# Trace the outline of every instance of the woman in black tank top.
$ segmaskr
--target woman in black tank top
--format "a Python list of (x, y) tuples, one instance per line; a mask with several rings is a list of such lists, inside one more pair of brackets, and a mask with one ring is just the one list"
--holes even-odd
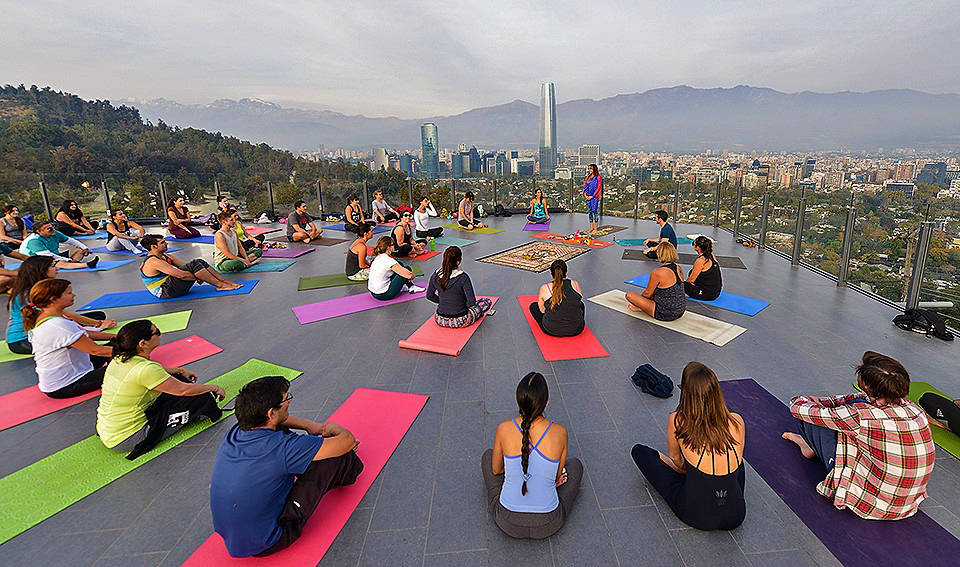
[(694, 299), (705, 301), (711, 301), (719, 297), (722, 287), (722, 277), (720, 269), (712, 250), (712, 242), (704, 236), (698, 236), (692, 245), (699, 255), (684, 285), (686, 295)]
[(359, 198), (353, 194), (348, 200), (348, 204), (345, 209), (345, 226), (349, 229), (351, 225), (355, 226), (362, 222), (364, 218)]
[(563, 260), (557, 259), (551, 265), (550, 270), (553, 280), (550, 284), (544, 284), (539, 291), (538, 300), (530, 304), (529, 309), (532, 316), (544, 333), (552, 336), (563, 337), (575, 336), (581, 333), (585, 327), (585, 310), (580, 286), (578, 282), (566, 278), (567, 272), (567, 265)]

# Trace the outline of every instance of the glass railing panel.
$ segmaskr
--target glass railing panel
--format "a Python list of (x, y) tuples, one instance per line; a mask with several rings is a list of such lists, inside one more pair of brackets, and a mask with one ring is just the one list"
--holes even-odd
[(541, 188), (550, 208), (558, 208), (566, 210), (572, 210), (576, 200), (576, 191), (580, 186), (574, 184), (573, 179), (555, 179), (553, 180), (537, 180), (537, 187)]
[[(638, 207), (638, 220), (653, 220), (657, 210), (666, 210), (672, 219), (676, 219), (676, 215), (673, 210), (674, 199), (677, 188), (677, 184), (669, 180), (661, 180), (653, 182), (641, 182), (637, 191)], [(630, 195), (630, 216), (633, 217), (633, 208), (634, 190), (631, 186)], [(680, 208), (683, 209), (683, 195), (680, 194)]]
[(787, 255), (792, 253), (797, 214), (797, 192), (787, 188), (778, 188), (771, 191), (770, 207), (766, 245)]
[(619, 177), (612, 176), (604, 178), (603, 193), (603, 215), (633, 218), (635, 207), (635, 180), (627, 177)]
[(45, 220), (47, 216), (39, 186), (39, 176), (31, 173), (7, 172), (0, 175), (0, 208), (10, 205), (14, 205), (18, 208), (20, 216), (27, 218), (29, 214), (38, 220)]
[(45, 174), (43, 178), (52, 210), (55, 218), (65, 201), (74, 199), (90, 223), (96, 228), (100, 221), (107, 217), (107, 209), (103, 191), (100, 183), (102, 178), (100, 174)]
[(737, 186), (738, 181), (728, 181), (720, 184), (720, 194), (721, 198), (720, 203), (719, 226), (732, 231), (734, 226), (734, 222), (738, 187)]
[(764, 190), (761, 188), (744, 188), (743, 193), (743, 198), (741, 206), (740, 229), (741, 234), (755, 240), (759, 240), (760, 232), (762, 221), (762, 207)]
[(713, 225), (715, 206), (715, 191), (716, 185), (711, 185), (686, 181), (682, 181), (680, 187), (680, 211), (678, 217), (679, 221), (690, 224)]
[(808, 194), (807, 198), (801, 249), (801, 262), (837, 276), (839, 272), (847, 204), (849, 200), (849, 193), (836, 191), (834, 192), (819, 192)]
[(935, 302), (940, 305), (925, 305), (943, 316), (950, 327), (960, 330), (960, 238), (955, 237), (960, 233), (960, 199), (939, 198), (932, 201), (931, 218), (935, 219), (929, 254), (926, 259), (926, 266), (920, 292), (920, 302)]

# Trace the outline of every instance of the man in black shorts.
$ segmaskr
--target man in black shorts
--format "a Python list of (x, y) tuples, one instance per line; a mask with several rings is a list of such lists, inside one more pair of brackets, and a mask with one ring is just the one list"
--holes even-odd
[(146, 289), (159, 298), (163, 299), (179, 297), (188, 293), (194, 284), (206, 282), (213, 286), (219, 291), (227, 291), (242, 288), (241, 284), (233, 283), (226, 280), (205, 261), (198, 258), (185, 263), (165, 253), (169, 245), (161, 235), (147, 235), (140, 239), (140, 245), (150, 252), (140, 267), (140, 274)]

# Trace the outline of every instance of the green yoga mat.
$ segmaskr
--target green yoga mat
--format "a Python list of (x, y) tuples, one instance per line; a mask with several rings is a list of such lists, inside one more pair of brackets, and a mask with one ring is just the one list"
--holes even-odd
[[(934, 443), (956, 457), (960, 459), (960, 437), (948, 429), (943, 428), (935, 425), (930, 426)], [(934, 393), (950, 400), (955, 399), (941, 392), (927, 382), (911, 381), (909, 392), (907, 398), (911, 401), (919, 405), (919, 400), (925, 393)], [(856, 383), (853, 385), (860, 390)], [(928, 420), (933, 420), (928, 417)]]
[[(348, 279), (345, 274), (330, 274), (318, 276), (301, 277), (298, 286), (298, 291), (301, 291), (333, 287), (357, 284), (366, 284), (365, 280), (356, 281)], [(423, 272), (418, 264), (412, 264), (409, 268), (416, 276), (422, 276)]]
[[(210, 420), (205, 419), (185, 427), (170, 437), (160, 442), (154, 449), (133, 461), (126, 460), (126, 453), (115, 452), (105, 448), (96, 435), (88, 438), (5, 477), (0, 480), (0, 510), (3, 510), (4, 521), (0, 523), (0, 545), (5, 542), (95, 492), (161, 454), (213, 425)], [(280, 375), (292, 380), (302, 372), (254, 359), (211, 381), (227, 390), (222, 406), (237, 395), (243, 385), (259, 377), (270, 375)]]
[[(192, 310), (186, 310), (177, 312), (147, 317), (145, 318), (152, 321), (162, 333), (178, 331), (186, 329), (192, 312)], [(0, 343), (0, 363), (23, 359), (32, 358), (33, 355), (23, 355), (14, 353), (10, 351), (5, 340)], [(115, 327), (105, 330), (105, 332), (116, 332), (121, 327), (129, 321), (119, 323)]]
[(477, 234), (489, 235), (503, 232), (505, 231), (497, 229), (489, 228), (481, 228), (470, 230), (468, 230), (458, 225), (447, 225), (442, 228), (462, 231)]

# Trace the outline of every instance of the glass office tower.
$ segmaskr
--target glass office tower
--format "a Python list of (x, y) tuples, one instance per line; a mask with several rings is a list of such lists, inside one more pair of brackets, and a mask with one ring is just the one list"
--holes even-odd
[(542, 83), (541, 92), (541, 100), (539, 134), (539, 151), (540, 177), (553, 180), (557, 163), (557, 143), (555, 89), (552, 82)]
[(438, 131), (437, 126), (433, 123), (424, 123), (421, 127), (422, 155), (422, 169), (430, 179), (437, 179), (439, 174), (438, 145)]

